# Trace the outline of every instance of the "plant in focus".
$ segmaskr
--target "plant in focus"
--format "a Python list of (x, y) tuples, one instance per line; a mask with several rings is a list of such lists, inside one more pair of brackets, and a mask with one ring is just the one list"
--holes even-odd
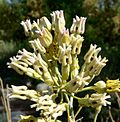
[[(114, 92), (120, 92), (120, 80), (107, 80), (107, 82), (102, 81), (98, 81), (92, 86), (89, 85), (96, 76), (98, 76), (108, 60), (104, 57), (103, 59), (99, 53), (102, 49), (96, 45), (91, 44), (90, 48), (84, 57), (84, 64), (80, 67), (79, 64), (78, 55), (80, 54), (82, 45), (84, 38), (82, 35), (85, 31), (85, 27), (86, 17), (80, 17), (76, 16), (73, 20), (72, 25), (70, 29), (65, 28), (65, 23), (64, 14), (62, 10), (51, 13), (52, 21), (51, 23), (46, 17), (42, 17), (42, 18), (32, 22), (29, 19), (21, 22), (25, 32), (25, 35), (31, 37), (31, 41), (29, 41), (33, 50), (32, 52), (27, 51), (26, 49), (20, 50), (16, 56), (9, 59), (12, 61), (8, 65), (9, 68), (12, 68), (21, 75), (25, 74), (33, 78), (43, 82), (49, 86), (49, 90), (44, 90), (40, 91), (34, 90), (30, 90), (25, 86), (16, 86), (12, 85), (12, 93), (9, 98), (16, 98), (24, 100), (28, 99), (34, 102), (31, 106), (31, 108), (36, 108), (36, 111), (39, 111), (39, 117), (35, 117), (31, 115), (29, 116), (21, 116), (21, 120), (19, 122), (33, 121), (36, 122), (60, 122), (57, 117), (62, 115), (65, 110), (67, 113), (67, 122), (77, 122), (82, 118), (77, 116), (83, 107), (91, 107), (95, 109), (94, 122), (97, 122), (97, 117), (101, 110), (102, 106), (106, 106), (112, 104), (108, 100), (110, 97), (109, 93)], [(89, 90), (95, 91), (87, 94), (83, 97), (78, 97), (77, 94), (81, 92), (87, 91)], [(77, 113), (75, 112), (73, 107), (74, 103), (75, 98), (79, 104)], [(59, 97), (59, 101), (55, 100)]]

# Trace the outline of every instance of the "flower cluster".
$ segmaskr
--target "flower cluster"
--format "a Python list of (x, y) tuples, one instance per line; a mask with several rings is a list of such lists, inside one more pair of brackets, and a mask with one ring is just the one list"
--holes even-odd
[[(90, 106), (94, 108), (100, 112), (102, 106), (110, 105), (110, 101), (105, 100), (111, 97), (106, 93), (120, 91), (120, 84), (119, 80), (108, 80), (106, 84), (104, 81), (99, 81), (92, 86), (88, 86), (95, 76), (98, 76), (108, 60), (107, 61), (106, 57), (102, 58), (102, 56), (98, 54), (102, 49), (96, 45), (91, 44), (89, 49), (87, 53), (85, 54), (84, 59), (84, 63), (80, 68), (78, 56), (81, 52), (82, 44), (85, 38), (81, 35), (85, 33), (85, 27), (86, 17), (80, 17), (76, 16), (73, 20), (72, 26), (68, 30), (65, 26), (66, 22), (65, 21), (64, 14), (62, 10), (58, 11), (58, 10), (51, 13), (52, 21), (51, 23), (45, 16), (32, 22), (29, 19), (21, 22), (25, 32), (25, 35), (31, 37), (30, 43), (32, 48), (33, 48), (33, 52), (30, 52), (25, 49), (18, 51), (18, 54), (14, 57), (9, 59), (12, 61), (8, 65), (9, 68), (12, 68), (21, 75), (25, 74), (31, 77), (44, 82), (50, 87), (52, 92), (51, 95), (47, 95), (43, 96), (39, 92), (32, 90), (28, 90), (27, 87), (23, 86), (18, 87), (12, 86), (12, 93), (11, 97), (19, 98), (24, 100), (28, 99), (35, 102), (31, 107), (36, 107), (36, 109), (41, 111), (40, 115), (41, 119), (50, 119), (46, 121), (50, 121), (55, 120), (52, 122), (58, 121), (57, 117), (62, 115), (65, 110), (68, 112), (68, 121), (75, 122), (76, 116), (74, 116), (73, 107), (73, 99), (77, 99), (79, 103), (80, 107), (88, 107)], [(92, 90), (91, 89), (95, 91), (95, 93), (84, 96), (86, 97), (81, 98), (75, 97), (76, 93), (88, 90)], [(60, 96), (61, 93), (60, 102), (58, 103), (53, 99)], [(95, 120), (96, 122), (96, 117)]]

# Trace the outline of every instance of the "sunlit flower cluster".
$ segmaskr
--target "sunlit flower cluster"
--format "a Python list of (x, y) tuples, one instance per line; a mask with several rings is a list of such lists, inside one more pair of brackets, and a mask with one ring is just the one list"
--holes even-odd
[[(96, 109), (97, 113), (95, 117), (94, 122), (95, 122), (98, 114), (101, 110), (102, 106), (110, 105), (110, 101), (105, 100), (111, 97), (106, 93), (120, 91), (120, 80), (109, 80), (105, 83), (104, 81), (100, 81), (96, 82), (93, 86), (88, 86), (95, 76), (98, 76), (108, 61), (106, 57), (102, 57), (99, 53), (102, 49), (95, 44), (91, 44), (89, 48), (84, 57), (84, 62), (82, 66), (80, 66), (78, 56), (81, 52), (82, 44), (85, 38), (81, 35), (84, 34), (85, 30), (86, 17), (80, 17), (76, 16), (73, 20), (71, 27), (69, 29), (65, 27), (66, 22), (65, 21), (64, 13), (61, 9), (60, 11), (56, 10), (50, 14), (52, 19), (51, 23), (45, 16), (32, 22), (28, 18), (26, 21), (22, 21), (21, 24), (23, 26), (26, 36), (29, 36), (31, 40), (29, 42), (32, 48), (32, 52), (30, 52), (25, 49), (19, 50), (17, 55), (10, 59), (11, 63), (8, 63), (8, 67), (13, 69), (21, 75), (25, 74), (33, 78), (43, 82), (49, 86), (52, 92), (49, 95), (45, 94), (46, 95), (41, 94), (37, 91), (33, 90), (28, 90), (26, 86), (21, 86), (17, 87), (12, 85), (12, 93), (11, 98), (17, 98), (25, 100), (28, 99), (35, 102), (31, 107), (35, 107), (36, 111), (40, 111), (40, 117), (34, 121), (40, 121), (45, 122), (43, 121), (56, 122), (60, 122), (57, 117), (62, 115), (64, 111), (67, 111), (68, 122), (76, 122), (76, 116), (73, 111), (74, 111), (73, 106), (74, 102), (73, 99), (77, 99), (79, 103), (80, 107), (91, 107)], [(93, 89), (94, 93), (88, 94), (84, 97), (81, 98), (76, 96), (76, 92), (77, 93)], [(27, 118), (31, 118), (33, 116), (29, 116), (23, 117), (22, 115), (21, 121)], [(60, 98), (59, 102), (56, 102), (56, 98)]]

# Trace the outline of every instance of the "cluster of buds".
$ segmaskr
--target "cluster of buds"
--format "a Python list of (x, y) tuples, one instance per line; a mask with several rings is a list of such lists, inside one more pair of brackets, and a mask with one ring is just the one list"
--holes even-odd
[[(79, 63), (78, 55), (80, 54), (84, 37), (81, 35), (84, 34), (86, 18), (84, 17), (80, 17), (76, 16), (73, 20), (70, 30), (65, 27), (65, 20), (63, 10), (57, 11), (51, 13), (52, 21), (51, 23), (46, 17), (42, 17), (41, 19), (37, 19), (37, 23), (34, 20), (32, 24), (30, 20), (22, 21), (21, 24), (23, 26), (26, 36), (30, 36), (32, 39), (30, 42), (32, 49), (33, 47), (33, 52), (29, 52), (24, 49), (22, 51), (18, 51), (17, 57), (10, 58), (11, 62), (7, 64), (9, 68), (12, 68), (20, 74), (22, 75), (25, 74), (31, 77), (42, 81), (52, 88), (53, 93), (55, 92), (57, 97), (60, 91), (61, 97), (60, 103), (57, 104), (53, 99), (54, 95), (50, 95), (40, 96), (39, 93), (28, 89), (24, 86), (18, 87), (12, 86), (13, 92), (12, 97), (23, 99), (29, 99), (35, 102), (37, 102), (30, 107), (36, 107), (36, 110), (41, 110), (41, 116), (43, 116), (50, 119), (46, 121), (50, 121), (53, 119), (57, 122), (57, 117), (62, 115), (63, 111), (67, 110), (68, 114), (68, 121), (75, 122), (75, 116), (70, 114), (75, 112), (71, 112), (72, 108), (73, 100), (72, 98), (78, 99), (79, 103), (81, 107), (88, 107), (90, 106), (97, 109), (101, 110), (100, 108), (110, 103), (106, 99), (111, 97), (106, 93), (120, 91), (120, 84), (119, 80), (115, 80), (115, 82), (112, 80), (108, 80), (106, 84), (104, 81), (99, 81), (92, 86), (86, 86), (92, 81), (95, 76), (98, 76), (108, 60), (107, 61), (106, 57), (102, 58), (99, 54), (102, 48), (97, 48), (97, 45), (90, 44), (90, 48), (84, 57), (84, 63), (80, 68)], [(88, 95), (83, 98), (79, 98), (75, 96), (75, 92), (76, 93), (87, 90), (91, 90), (95, 90), (95, 93)], [(64, 98), (66, 98), (67, 103), (64, 103)]]

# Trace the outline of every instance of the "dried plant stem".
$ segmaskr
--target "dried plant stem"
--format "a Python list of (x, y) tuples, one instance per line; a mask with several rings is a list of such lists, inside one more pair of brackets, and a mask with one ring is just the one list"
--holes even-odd
[[(2, 79), (0, 78), (1, 89), (2, 93), (2, 97), (1, 97), (4, 108), (5, 108), (7, 119), (8, 122), (12, 122), (11, 116), (11, 112), (10, 107), (9, 99), (5, 94), (4, 88), (3, 85)], [(7, 87), (7, 96), (8, 94), (8, 85)]]

